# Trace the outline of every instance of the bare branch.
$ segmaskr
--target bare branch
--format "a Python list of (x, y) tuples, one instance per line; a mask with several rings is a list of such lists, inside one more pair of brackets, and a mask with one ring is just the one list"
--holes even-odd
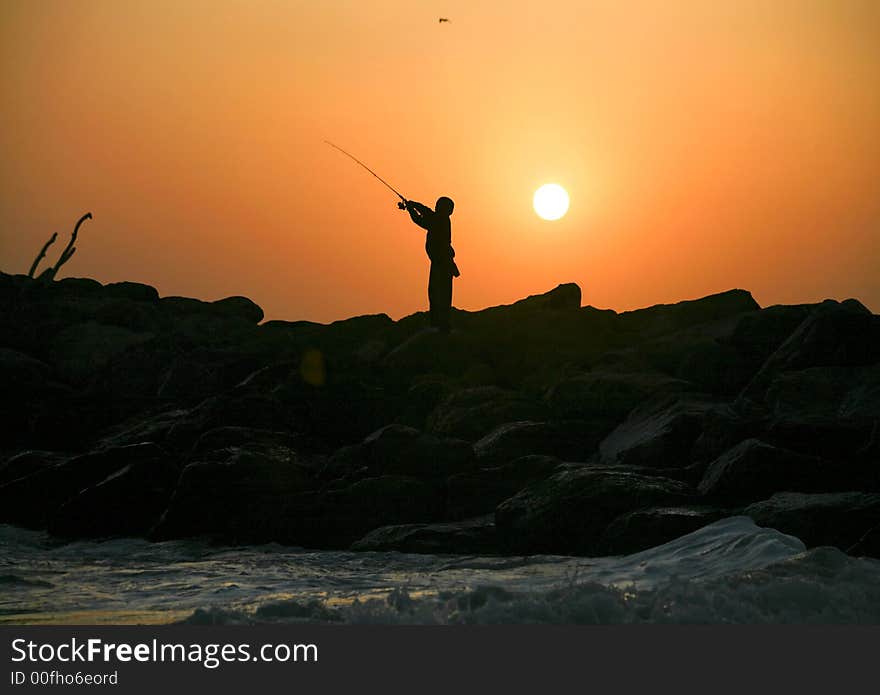
[(52, 245), (57, 239), (57, 233), (53, 233), (51, 237), (44, 245), (39, 253), (36, 257), (31, 266), (27, 277), (33, 278), (40, 261), (45, 257), (48, 247)]
[(49, 281), (53, 279), (62, 265), (66, 263), (72, 256), (75, 252), (74, 244), (75, 244), (80, 226), (87, 219), (92, 219), (92, 213), (87, 213), (78, 220), (72, 233), (71, 239), (59, 258), (55, 265), (51, 270), (51, 274), (47, 271), (41, 274), (40, 278)]

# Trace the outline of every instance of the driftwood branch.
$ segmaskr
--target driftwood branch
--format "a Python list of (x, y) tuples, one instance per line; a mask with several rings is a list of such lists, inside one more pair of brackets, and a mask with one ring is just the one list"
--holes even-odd
[(92, 219), (92, 213), (87, 213), (78, 220), (72, 233), (71, 238), (67, 246), (62, 253), (55, 265), (42, 273), (39, 277), (40, 280), (50, 281), (54, 279), (58, 271), (74, 254), (76, 250), (74, 246), (77, 239), (79, 228), (86, 219)]
[(37, 268), (42, 259), (45, 257), (48, 247), (52, 245), (57, 239), (57, 233), (53, 233), (51, 237), (44, 245), (32, 264), (29, 271), (28, 276), (29, 277), (33, 278)]

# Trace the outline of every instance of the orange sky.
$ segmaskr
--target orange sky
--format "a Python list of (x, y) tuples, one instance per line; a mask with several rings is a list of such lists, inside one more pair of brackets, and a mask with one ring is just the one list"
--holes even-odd
[[(54, 261), (78, 216), (93, 211), (64, 275), (148, 282), (162, 292), (211, 299), (243, 293), (261, 304), (270, 318), (325, 320), (383, 311), (395, 318), (426, 307), (427, 264), (422, 237), (381, 184), (321, 141), (327, 137), (357, 155), (409, 197), (431, 204), (441, 193), (454, 197), (453, 240), (462, 274), (455, 286), (455, 306), (471, 309), (511, 301), (570, 280), (582, 285), (585, 304), (621, 309), (691, 298), (734, 287), (748, 288), (763, 305), (855, 296), (880, 311), (880, 7), (874, 0), (442, 1), (121, 0), (3, 0), (0, 10), (0, 271), (24, 272), (52, 230), (61, 237), (48, 257)], [(560, 222), (541, 221), (530, 208), (533, 190), (549, 180), (564, 185), (571, 195), (571, 210)]]

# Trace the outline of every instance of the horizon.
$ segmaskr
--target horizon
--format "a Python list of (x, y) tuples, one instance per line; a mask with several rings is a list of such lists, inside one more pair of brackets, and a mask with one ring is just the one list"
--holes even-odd
[[(162, 296), (189, 296), (209, 301), (232, 295), (248, 296), (272, 319), (329, 321), (382, 312), (396, 319), (427, 309), (424, 236), (395, 206), (396, 198), (359, 167), (322, 142), (327, 138), (361, 159), (402, 193), (429, 205), (446, 193), (456, 201), (451, 237), (463, 276), (455, 281), (453, 305), (468, 312), (547, 292), (562, 281), (579, 284), (583, 304), (623, 311), (684, 301), (742, 287), (762, 306), (855, 298), (875, 312), (880, 304), (880, 94), (873, 86), (880, 78), (880, 5), (851, 0), (832, 3), (686, 2), (671, 9), (651, 0), (625, 2), (449, 3), (436, 12), (400, 1), (244, 5), (235, 2), (117, 3), (89, 0), (78, 4), (7, 2), (0, 11), (4, 58), (0, 78), (8, 106), (0, 114), (5, 155), (0, 172), (0, 270), (24, 274), (52, 232), (59, 233), (43, 264), (54, 262), (83, 212), (95, 215), (80, 231), (77, 252), (58, 277), (92, 277), (104, 283), (128, 280), (154, 285)], [(533, 191), (550, 181), (564, 185), (572, 200), (568, 215), (549, 223), (531, 209)]]

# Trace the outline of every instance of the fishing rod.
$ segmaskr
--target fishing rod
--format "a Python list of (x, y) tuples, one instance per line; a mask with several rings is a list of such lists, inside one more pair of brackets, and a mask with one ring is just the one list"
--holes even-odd
[(407, 199), (377, 174), (369, 167), (351, 154), (328, 140), (324, 140), (324, 142), (347, 156), (365, 169), (389, 189), (397, 195), (401, 200), (397, 205), (399, 209), (404, 210), (406, 206)]

